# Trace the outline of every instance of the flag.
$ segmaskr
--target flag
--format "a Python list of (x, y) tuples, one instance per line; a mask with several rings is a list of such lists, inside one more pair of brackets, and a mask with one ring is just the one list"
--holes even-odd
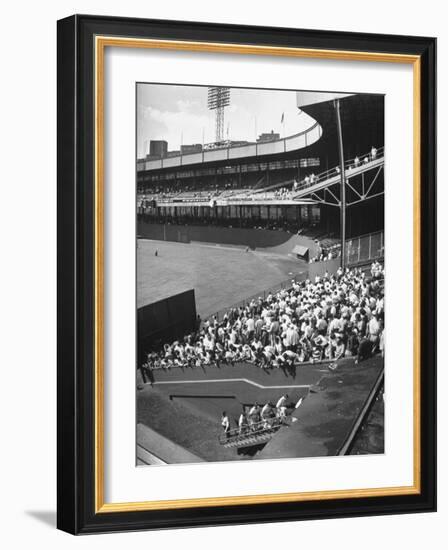
[(285, 122), (284, 121), (284, 113), (283, 111), (281, 118), (281, 123)]

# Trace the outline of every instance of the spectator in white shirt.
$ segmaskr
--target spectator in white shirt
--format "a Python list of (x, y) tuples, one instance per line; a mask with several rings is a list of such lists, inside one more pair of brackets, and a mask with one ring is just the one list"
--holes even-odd
[(228, 416), (226, 412), (224, 411), (223, 411), (221, 419), (221, 424), (223, 428), (225, 434), (227, 438), (229, 437), (230, 433), (230, 421)]
[(244, 410), (245, 409), (243, 409), (239, 417), (238, 423), (240, 435), (246, 432), (247, 430), (248, 424), (246, 414)]
[(276, 404), (277, 416), (278, 418), (282, 420), (286, 418), (286, 411), (287, 409), (286, 405), (288, 397), (288, 395), (286, 394), (280, 397)]

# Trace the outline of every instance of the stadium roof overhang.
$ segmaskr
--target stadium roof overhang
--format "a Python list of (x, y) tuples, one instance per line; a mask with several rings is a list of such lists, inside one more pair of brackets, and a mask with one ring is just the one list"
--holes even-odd
[(300, 92), (296, 92), (296, 99), (298, 108), (303, 110), (303, 108), (309, 106), (328, 102), (342, 99), (348, 97), (352, 96), (355, 94), (343, 93), (321, 92), (316, 92), (302, 91)]
[(377, 148), (384, 146), (384, 96), (380, 94), (328, 94), (333, 96), (325, 101), (317, 101), (327, 94), (316, 93), (315, 101), (302, 102), (299, 106), (299, 97), (297, 102), (299, 108), (318, 122), (323, 127), (323, 134), (319, 142), (312, 144), (307, 150), (307, 156), (320, 157), (322, 166), (326, 162), (329, 167), (339, 164), (337, 129), (334, 103), (334, 99), (340, 99), (341, 122), (343, 137), (345, 158), (353, 158), (357, 155), (368, 152), (373, 146)]

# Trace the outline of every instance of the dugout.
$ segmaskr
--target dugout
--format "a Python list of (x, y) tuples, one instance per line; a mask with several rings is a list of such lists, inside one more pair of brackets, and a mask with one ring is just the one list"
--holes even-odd
[(301, 245), (297, 245), (293, 248), (292, 252), (296, 257), (297, 259), (301, 259), (307, 261), (308, 263), (309, 259), (309, 248), (305, 246)]

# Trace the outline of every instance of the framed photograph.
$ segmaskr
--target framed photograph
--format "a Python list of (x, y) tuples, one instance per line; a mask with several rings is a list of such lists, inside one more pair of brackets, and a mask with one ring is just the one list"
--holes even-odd
[(435, 78), (436, 42), (434, 38), (378, 35), (75, 15), (58, 22), (58, 528), (74, 534), (432, 511), (436, 509), (436, 417)]

